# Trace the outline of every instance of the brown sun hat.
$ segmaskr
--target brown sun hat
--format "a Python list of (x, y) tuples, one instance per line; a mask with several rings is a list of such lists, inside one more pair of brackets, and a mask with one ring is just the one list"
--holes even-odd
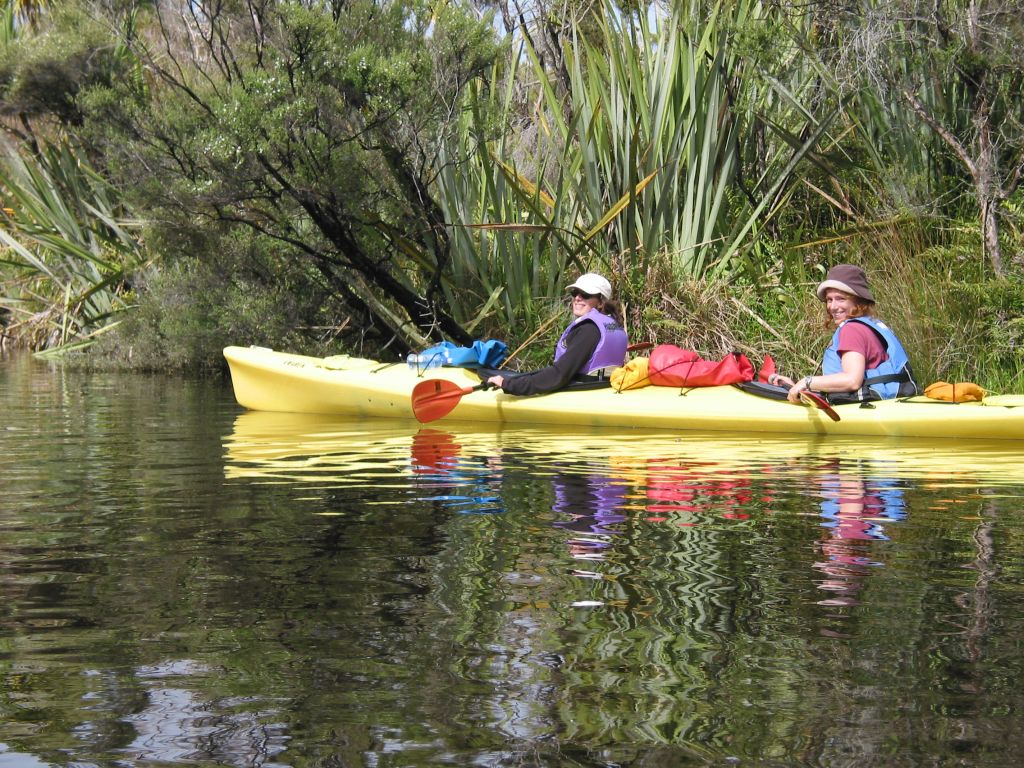
[(875, 300), (868, 286), (867, 278), (863, 269), (857, 266), (849, 264), (839, 264), (830, 269), (825, 280), (819, 284), (816, 290), (817, 297), (821, 300), (825, 301), (825, 293), (828, 288), (835, 288), (874, 304)]

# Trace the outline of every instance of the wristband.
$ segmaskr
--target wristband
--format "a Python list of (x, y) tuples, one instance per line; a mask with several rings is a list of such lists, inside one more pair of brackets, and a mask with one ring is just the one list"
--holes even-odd
[(813, 377), (809, 375), (805, 377), (803, 381), (806, 390), (811, 390), (811, 384)]

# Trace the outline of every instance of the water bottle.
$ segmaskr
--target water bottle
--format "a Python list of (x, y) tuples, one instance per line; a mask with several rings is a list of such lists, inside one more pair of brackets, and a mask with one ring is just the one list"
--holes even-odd
[(419, 372), (432, 368), (440, 367), (444, 361), (441, 354), (437, 353), (427, 355), (427, 354), (413, 352), (408, 355), (407, 360), (408, 367), (412, 370)]

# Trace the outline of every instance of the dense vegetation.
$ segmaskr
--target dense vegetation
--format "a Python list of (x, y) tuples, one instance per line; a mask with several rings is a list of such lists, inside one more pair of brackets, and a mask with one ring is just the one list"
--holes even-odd
[(504, 338), (517, 351), (516, 366), (544, 361), (564, 319), (563, 286), (582, 269), (607, 273), (625, 302), (631, 337), (681, 344), (713, 357), (732, 349), (774, 355), (784, 369), (806, 371), (826, 332), (812, 289), (830, 264), (853, 260), (869, 269), (883, 317), (899, 330), (923, 379), (973, 379), (993, 389), (1024, 389), (1024, 99), (1024, 0), (860, 0), (854, 4), (678, 0), (673, 5), (572, 0), (485, 3), (408, 0), (74, 0), (58, 3), (5, 0), (0, 18), (0, 114), (5, 136), (0, 172), (0, 316), (5, 340), (51, 354), (155, 368), (219, 365), (223, 345), (252, 343), (314, 353), (347, 351), (391, 359), (437, 339)]

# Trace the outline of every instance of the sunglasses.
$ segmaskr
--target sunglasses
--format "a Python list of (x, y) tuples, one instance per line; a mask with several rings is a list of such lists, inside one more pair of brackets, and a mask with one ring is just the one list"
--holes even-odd
[(578, 297), (587, 300), (598, 298), (599, 294), (592, 294), (586, 293), (577, 289), (572, 289), (570, 293), (571, 297), (575, 298)]

